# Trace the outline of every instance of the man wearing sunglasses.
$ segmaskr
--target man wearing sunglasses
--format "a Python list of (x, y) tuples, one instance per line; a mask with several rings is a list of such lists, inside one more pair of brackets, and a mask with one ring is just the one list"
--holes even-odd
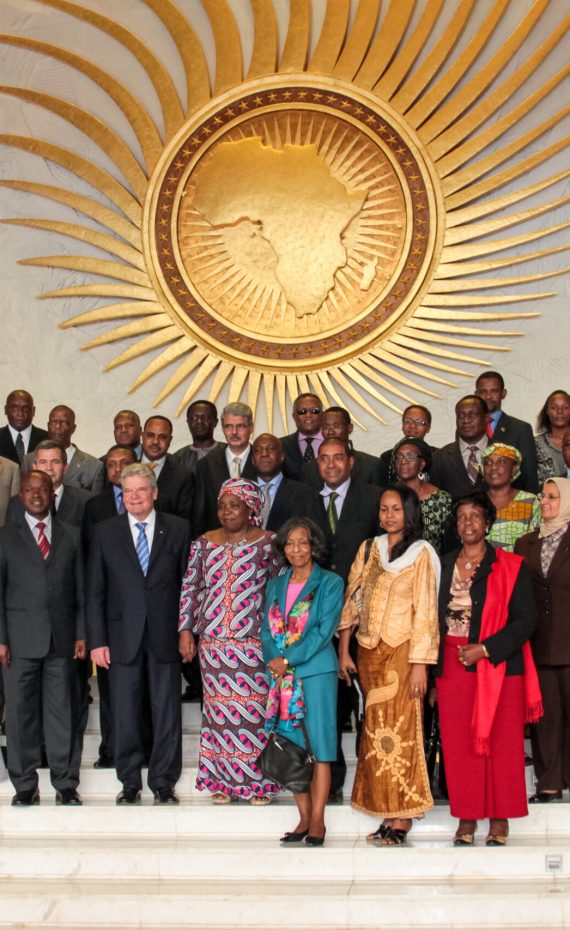
[(293, 411), (293, 419), (297, 428), (295, 432), (280, 439), (285, 457), (283, 468), (283, 472), (287, 478), (297, 481), (302, 481), (302, 470), (304, 464), (317, 458), (320, 445), (323, 439), (321, 431), (321, 421), (323, 406), (319, 396), (312, 394), (306, 393), (298, 396), (294, 402)]

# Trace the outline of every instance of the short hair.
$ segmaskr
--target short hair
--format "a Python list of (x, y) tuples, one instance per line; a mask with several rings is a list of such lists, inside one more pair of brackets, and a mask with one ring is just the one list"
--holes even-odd
[(380, 506), (385, 493), (392, 492), (398, 494), (402, 503), (404, 514), (404, 530), (403, 539), (394, 546), (391, 552), (389, 561), (393, 561), (404, 554), (412, 543), (423, 538), (424, 530), (424, 524), (419, 497), (415, 491), (403, 483), (392, 483), (382, 493), (380, 499)]
[(46, 439), (39, 442), (33, 453), (33, 462), (37, 462), (37, 454), (39, 451), (50, 450), (56, 450), (61, 454), (62, 460), (67, 465), (67, 454), (62, 444), (54, 440)]
[(454, 409), (456, 413), (459, 405), (466, 401), (472, 402), (476, 402), (480, 408), (482, 414), (486, 417), (488, 413), (487, 407), (484, 400), (476, 394), (470, 394), (463, 396), (456, 404)]
[(291, 517), (281, 526), (272, 543), (274, 552), (279, 560), (286, 560), (285, 551), (285, 546), (288, 536), (294, 529), (303, 528), (307, 531), (312, 554), (314, 561), (321, 565), (325, 563), (327, 552), (327, 547), (325, 538), (321, 529), (314, 521), (307, 517)]
[(318, 394), (308, 391), (310, 392), (304, 392), (298, 395), (295, 399), (293, 403), (293, 409), (297, 403), (304, 398), (315, 398), (318, 402), (322, 409), (323, 405), (322, 402)]
[(160, 414), (155, 414), (157, 415), (152, 415), (148, 417), (145, 421), (143, 429), (146, 431), (147, 424), (152, 420), (160, 420), (168, 424), (171, 435), (173, 431), (173, 426), (172, 422), (169, 418), (165, 416)]
[(484, 491), (473, 491), (457, 499), (453, 502), (452, 509), (452, 517), (457, 527), (457, 516), (459, 508), (464, 505), (470, 505), (482, 510), (489, 531), (494, 524), (496, 517), (496, 507)]
[(232, 402), (224, 406), (221, 417), (222, 425), (223, 426), (225, 416), (234, 416), (241, 417), (247, 420), (249, 424), (253, 424), (253, 412), (250, 406), (241, 402)]
[(477, 378), (475, 384), (477, 388), (480, 381), (484, 379), (492, 379), (498, 381), (502, 390), (504, 390), (505, 384), (503, 376), (499, 372), (490, 370), (479, 374)]
[(547, 406), (552, 398), (557, 395), (561, 395), (565, 397), (570, 404), (570, 395), (563, 389), (557, 389), (550, 393), (547, 398), (537, 417), (536, 429), (537, 433), (550, 432), (552, 427), (550, 419), (547, 412)]
[(75, 411), (68, 405), (64, 403), (60, 403), (53, 406), (49, 412), (48, 419), (51, 418), (52, 414), (57, 410), (63, 410), (68, 411), (71, 415), (74, 422), (75, 422), (76, 416)]
[(25, 389), (13, 389), (7, 396), (6, 401), (6, 405), (9, 403), (10, 399), (17, 395), (24, 395), (30, 399), (33, 406), (34, 402), (32, 395)]
[(338, 437), (330, 437), (322, 441), (319, 447), (319, 453), (325, 446), (333, 444), (341, 446), (345, 451), (349, 457), (354, 457), (354, 451), (351, 446), (349, 442), (342, 439)]
[(343, 418), (346, 424), (349, 425), (352, 423), (351, 416), (348, 410), (340, 406), (332, 406), (323, 411), (323, 415), (329, 413), (333, 413), (340, 414)]
[(424, 461), (426, 471), (429, 472), (432, 466), (432, 452), (430, 447), (424, 440), (413, 437), (404, 437), (396, 443), (392, 450), (391, 459), (395, 466), (395, 456), (399, 449), (405, 445), (410, 445), (415, 446)]
[(150, 465), (144, 463), (136, 462), (132, 464), (125, 466), (122, 470), (120, 478), (121, 486), (126, 479), (133, 477), (143, 477), (148, 479), (153, 489), (157, 488), (157, 479), (155, 471)]
[(114, 423), (118, 417), (123, 416), (127, 416), (133, 419), (140, 425), (140, 418), (138, 414), (134, 411), (129, 409), (123, 409), (116, 413), (113, 419)]
[(133, 459), (133, 462), (137, 462), (136, 453), (133, 447), (128, 445), (120, 444), (114, 444), (109, 448), (105, 454), (105, 461), (111, 452), (120, 451), (130, 455)]
[(404, 410), (402, 416), (402, 421), (406, 416), (410, 410), (415, 409), (419, 409), (424, 413), (429, 425), (431, 426), (432, 420), (432, 415), (430, 410), (425, 406), (421, 404), (409, 404)]
[(192, 408), (198, 405), (202, 405), (208, 407), (211, 411), (213, 415), (216, 420), (218, 419), (218, 413), (216, 405), (211, 401), (202, 399), (198, 399), (189, 404), (186, 411), (186, 417), (187, 419)]

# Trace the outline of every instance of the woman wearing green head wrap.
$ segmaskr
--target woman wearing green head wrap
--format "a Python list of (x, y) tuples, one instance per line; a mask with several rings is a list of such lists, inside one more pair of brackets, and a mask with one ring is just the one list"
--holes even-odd
[(540, 509), (538, 499), (535, 495), (525, 490), (518, 490), (511, 485), (521, 473), (522, 455), (515, 447), (502, 443), (493, 443), (484, 450), (481, 457), (484, 479), (487, 493), (497, 511), (496, 519), (486, 539), (496, 548), (501, 548), (512, 552), (518, 538), (538, 527), (541, 519)]

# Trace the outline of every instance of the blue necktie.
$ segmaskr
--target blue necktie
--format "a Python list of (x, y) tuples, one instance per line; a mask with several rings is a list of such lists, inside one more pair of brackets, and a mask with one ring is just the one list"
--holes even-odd
[(145, 529), (147, 524), (143, 522), (141, 523), (136, 523), (135, 526), (139, 532), (139, 536), (136, 543), (136, 551), (143, 574), (146, 576), (149, 564), (149, 547)]
[(116, 507), (118, 514), (122, 514), (125, 513), (125, 509), (122, 491), (120, 491), (115, 495)]

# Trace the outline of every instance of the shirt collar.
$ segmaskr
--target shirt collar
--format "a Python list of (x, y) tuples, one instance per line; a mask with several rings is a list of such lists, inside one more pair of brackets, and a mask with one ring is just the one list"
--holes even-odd
[(44, 518), (38, 518), (33, 516), (29, 512), (25, 511), (25, 518), (28, 524), (33, 531), (39, 522), (43, 523), (49, 535), (51, 532), (52, 519), (49, 512)]
[(147, 516), (144, 520), (138, 518), (127, 512), (129, 523), (131, 529), (136, 528), (136, 524), (139, 523), (144, 522), (148, 528), (154, 528), (156, 519), (156, 511), (153, 509)]
[(483, 451), (487, 447), (488, 443), (488, 438), (486, 434), (476, 442), (467, 442), (460, 438), (459, 439), (459, 445), (461, 453), (464, 454), (467, 452), (470, 446), (476, 446), (479, 451)]
[(332, 493), (336, 493), (338, 497), (339, 497), (344, 501), (351, 482), (351, 478), (349, 478), (335, 489), (331, 489), (326, 483), (319, 493), (324, 497), (329, 497)]

